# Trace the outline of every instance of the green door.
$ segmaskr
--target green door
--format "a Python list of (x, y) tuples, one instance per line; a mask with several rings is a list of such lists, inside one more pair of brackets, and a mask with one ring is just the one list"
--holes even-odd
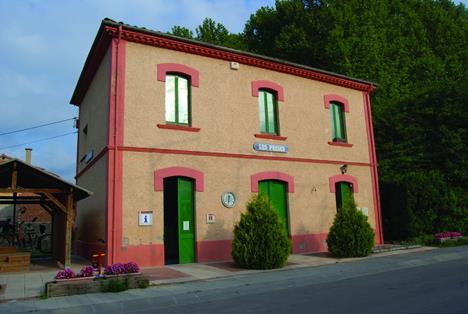
[(335, 188), (336, 194), (336, 203), (337, 209), (342, 208), (345, 203), (352, 198), (352, 189), (350, 184), (346, 182), (339, 182), (337, 183), (336, 184), (336, 190)]
[(264, 181), (259, 181), (259, 193), (266, 195), (270, 200), (273, 207), (276, 211), (287, 235), (289, 235), (288, 221), (287, 206), (287, 195), (286, 186), (284, 182), (269, 180)]
[(195, 241), (194, 224), (194, 198), (193, 181), (185, 178), (178, 178), (178, 218), (179, 240), (179, 263), (190, 263), (195, 262), (195, 250), (194, 246)]

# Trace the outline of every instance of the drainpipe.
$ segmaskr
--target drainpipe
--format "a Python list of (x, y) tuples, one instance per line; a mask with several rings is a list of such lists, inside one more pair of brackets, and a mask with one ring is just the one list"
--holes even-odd
[(114, 129), (113, 140), (114, 152), (113, 150), (114, 158), (114, 166), (113, 173), (114, 171), (113, 180), (113, 214), (112, 218), (113, 220), (112, 225), (113, 229), (112, 234), (113, 234), (112, 245), (113, 245), (112, 252), (112, 262), (115, 263), (116, 261), (116, 249), (121, 249), (116, 247), (116, 243), (120, 243), (120, 239), (116, 239), (116, 218), (115, 212), (117, 197), (116, 185), (117, 183), (117, 165), (118, 133), (118, 124), (117, 126), (118, 118), (118, 97), (119, 61), (119, 49), (121, 37), (122, 29), (122, 25), (120, 25), (118, 29), (118, 34), (116, 46), (115, 63), (115, 80), (114, 89), (115, 87), (114, 96)]

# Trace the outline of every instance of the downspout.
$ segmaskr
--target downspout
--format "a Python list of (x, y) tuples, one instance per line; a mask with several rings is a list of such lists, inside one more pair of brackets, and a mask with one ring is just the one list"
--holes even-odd
[(116, 250), (121, 248), (116, 248), (116, 243), (121, 243), (116, 237), (116, 218), (115, 212), (117, 197), (116, 193), (117, 175), (117, 166), (118, 132), (118, 124), (117, 126), (118, 118), (118, 94), (119, 62), (119, 49), (121, 37), (122, 29), (122, 25), (120, 25), (118, 29), (118, 34), (116, 46), (115, 63), (114, 98), (114, 125), (113, 144), (114, 148), (113, 152), (114, 156), (113, 179), (113, 206), (112, 225), (113, 229), (112, 232), (113, 236), (112, 243), (113, 248), (112, 251), (112, 262), (115, 263), (116, 261)]

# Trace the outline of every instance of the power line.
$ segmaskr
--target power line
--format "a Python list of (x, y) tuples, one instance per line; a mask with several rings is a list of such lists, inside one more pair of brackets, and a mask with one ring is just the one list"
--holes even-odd
[(29, 144), (41, 142), (57, 138), (62, 137), (69, 135), (79, 133), (76, 131), (72, 131), (74, 132), (71, 132), (55, 136), (50, 137), (37, 140), (29, 142), (22, 143), (4, 147), (1, 147), (0, 150), (4, 149), (17, 147)]
[(47, 126), (55, 124), (62, 123), (67, 121), (74, 120), (77, 118), (75, 117), (71, 118), (57, 121), (55, 121), (48, 123), (35, 126), (27, 128), (17, 130), (13, 131), (6, 132), (4, 133), (0, 133), (0, 136), (16, 133), (25, 131), (38, 128)]

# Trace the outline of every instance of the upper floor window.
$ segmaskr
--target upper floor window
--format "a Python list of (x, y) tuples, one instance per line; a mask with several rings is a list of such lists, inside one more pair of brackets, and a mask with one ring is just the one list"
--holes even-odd
[(279, 133), (278, 117), (277, 98), (276, 93), (266, 90), (259, 90), (258, 97), (259, 110), (260, 126), (260, 132), (274, 135), (278, 135)]
[(341, 96), (332, 94), (327, 94), (329, 95), (324, 95), (324, 101), (325, 109), (329, 109), (330, 113), (331, 137), (331, 141), (328, 142), (329, 145), (334, 145), (344, 147), (352, 147), (353, 144), (348, 143), (348, 138), (347, 134), (345, 117), (345, 113), (349, 113), (349, 103), (347, 99)]
[(343, 104), (336, 102), (330, 102), (331, 129), (332, 131), (332, 142), (347, 142), (346, 129), (344, 110)]
[(190, 125), (191, 120), (190, 113), (190, 83), (188, 79), (180, 75), (176, 74), (166, 74), (165, 82), (165, 118), (166, 122), (184, 125)]

